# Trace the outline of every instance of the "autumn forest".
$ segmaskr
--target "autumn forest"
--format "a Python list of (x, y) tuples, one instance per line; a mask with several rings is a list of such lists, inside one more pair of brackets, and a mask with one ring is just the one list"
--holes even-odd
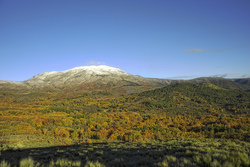
[[(124, 94), (110, 90), (83, 92), (33, 92), (27, 93), (2, 91), (0, 95), (0, 123), (1, 165), (21, 166), (22, 159), (24, 163), (29, 163), (38, 166), (59, 166), (89, 166), (163, 166), (250, 166), (250, 93), (242, 91), (222, 88), (209, 83), (198, 84), (180, 83), (165, 87), (140, 93)], [(9, 150), (20, 150), (34, 148), (42, 148), (63, 147), (62, 152), (66, 153), (68, 148), (73, 146), (84, 147), (87, 151), (82, 153), (78, 152), (75, 159), (50, 153), (53, 157), (41, 160), (30, 154), (23, 160), (21, 156), (17, 161), (8, 161)], [(139, 148), (143, 150), (155, 148), (161, 151), (154, 154), (159, 156), (147, 162), (145, 158), (146, 153), (139, 156), (142, 160), (129, 164), (121, 159), (126, 159), (128, 155), (113, 154), (118, 157), (111, 159), (104, 156), (108, 153), (122, 148), (124, 153), (133, 148), (138, 152)], [(104, 147), (112, 148), (108, 151), (100, 150)], [(203, 151), (199, 150), (202, 144), (202, 149), (215, 149)], [(215, 142), (217, 146), (208, 146)], [(149, 159), (153, 157), (147, 155)]]

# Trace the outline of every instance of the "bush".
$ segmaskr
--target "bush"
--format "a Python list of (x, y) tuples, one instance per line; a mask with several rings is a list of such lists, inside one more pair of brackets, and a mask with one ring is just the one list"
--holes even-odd
[(10, 167), (10, 164), (4, 160), (2, 162), (1, 160), (0, 167)]
[(222, 167), (234, 167), (234, 164), (230, 163), (232, 162), (227, 161), (223, 163)]
[(199, 155), (194, 155), (193, 158), (194, 162), (196, 162), (198, 164), (202, 163), (201, 162), (201, 156)]
[(250, 164), (250, 156), (249, 158), (248, 154), (239, 152), (234, 152), (229, 155), (228, 156), (227, 160), (231, 162), (237, 166), (249, 166)]
[(79, 161), (71, 161), (67, 159), (58, 159), (56, 162), (52, 161), (50, 162), (49, 167), (66, 167), (70, 166), (75, 167), (79, 167), (81, 166), (81, 162)]
[(175, 156), (171, 156), (167, 155), (166, 157), (165, 155), (165, 158), (169, 163), (176, 162), (176, 157)]
[(20, 167), (34, 167), (39, 165), (40, 164), (35, 165), (35, 161), (30, 157), (23, 159), (20, 161)]
[(164, 160), (164, 161), (157, 163), (156, 166), (161, 167), (168, 167), (169, 165), (167, 161), (168, 160)]
[(216, 160), (215, 160), (209, 164), (211, 165), (209, 166), (214, 167), (220, 167), (222, 165)]
[(90, 161), (87, 161), (87, 162), (84, 167), (104, 167), (106, 166), (100, 163), (99, 162), (99, 161), (94, 162)]
[(205, 165), (209, 165), (212, 160), (212, 158), (210, 154), (206, 154), (202, 156), (203, 162), (204, 160)]

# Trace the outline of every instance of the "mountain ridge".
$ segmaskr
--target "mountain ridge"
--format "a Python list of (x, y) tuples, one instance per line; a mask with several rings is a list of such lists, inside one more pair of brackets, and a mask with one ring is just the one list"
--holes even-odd
[(197, 78), (189, 80), (175, 80), (167, 79), (151, 78), (147, 78), (137, 75), (133, 75), (126, 72), (120, 69), (104, 65), (100, 65), (98, 66), (83, 66), (77, 67), (63, 71), (44, 72), (34, 76), (27, 80), (23, 81), (8, 81), (0, 80), (0, 90), (5, 91), (10, 90), (37, 91), (35, 90), (44, 91), (75, 91), (108, 90), (112, 90), (116, 91), (120, 93), (134, 93), (152, 89), (159, 88), (178, 83), (194, 83), (198, 84), (203, 83), (211, 83), (224, 88), (248, 91), (250, 90), (249, 80), (245, 79), (240, 79), (236, 80), (214, 77), (205, 77)]

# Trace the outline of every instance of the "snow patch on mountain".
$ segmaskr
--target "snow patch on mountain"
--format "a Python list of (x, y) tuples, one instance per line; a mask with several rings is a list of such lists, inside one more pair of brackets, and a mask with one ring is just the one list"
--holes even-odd
[(48, 77), (50, 77), (54, 75), (57, 75), (63, 73), (60, 71), (54, 71), (50, 72), (44, 72), (39, 74), (32, 77), (31, 79), (39, 79), (43, 80), (47, 78)]
[(104, 65), (101, 65), (97, 66), (83, 66), (77, 67), (64, 71), (65, 72), (79, 72), (84, 71), (93, 73), (99, 75), (118, 74), (116, 75), (129, 75), (129, 74), (117, 68), (112, 67)]
[(72, 79), (77, 77), (81, 77), (83, 80), (90, 79), (95, 79), (92, 77), (101, 75), (105, 76), (112, 75), (124, 76), (124, 75), (128, 76), (131, 75), (117, 68), (111, 67), (104, 65), (100, 65), (98, 66), (83, 66), (77, 67), (67, 70), (63, 71), (59, 71), (45, 72), (32, 77), (26, 82), (42, 82), (46, 81), (49, 82), (55, 80), (57, 80), (63, 82), (67, 80)]

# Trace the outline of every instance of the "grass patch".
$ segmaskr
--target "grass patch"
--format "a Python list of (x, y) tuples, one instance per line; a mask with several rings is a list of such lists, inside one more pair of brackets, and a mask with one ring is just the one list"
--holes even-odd
[(138, 143), (120, 142), (108, 143), (98, 143), (94, 142), (90, 144), (82, 145), (57, 146), (49, 147), (25, 148), (23, 147), (16, 150), (6, 145), (2, 145), (1, 150), (1, 157), (2, 161), (1, 164), (6, 164), (12, 166), (17, 166), (23, 164), (37, 166), (35, 165), (46, 166), (134, 166), (209, 166), (213, 167), (220, 166), (250, 166), (250, 143), (246, 142), (220, 139), (211, 140), (203, 139), (169, 139), (165, 140), (151, 141)]

